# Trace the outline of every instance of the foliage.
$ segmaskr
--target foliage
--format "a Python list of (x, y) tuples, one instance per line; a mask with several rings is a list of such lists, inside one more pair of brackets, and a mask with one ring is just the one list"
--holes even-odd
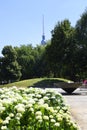
[(26, 89), (22, 88), (19, 89), (15, 87), (10, 87), (12, 88), (5, 88), (1, 89), (0, 94), (0, 129), (3, 130), (59, 130), (59, 129), (63, 130), (67, 129), (68, 130), (78, 130), (77, 124), (74, 122), (72, 120), (68, 107), (65, 103), (64, 99), (63, 99), (62, 95), (55, 91), (48, 89), (43, 90), (41, 89), (30, 88)]
[(43, 77), (45, 75), (46, 77), (46, 69), (45, 54), (45, 48), (44, 46), (40, 46), (32, 47), (32, 45), (22, 45), (22, 46), (18, 48), (19, 47), (15, 47), (15, 49), (17, 53), (17, 60), (22, 69), (21, 68), (22, 75), (21, 79), (26, 79), (36, 77)]
[(5, 46), (2, 51), (2, 53), (4, 57), (1, 58), (1, 73), (3, 82), (5, 79), (8, 83), (9, 79), (11, 81), (15, 81), (20, 79), (21, 75), (20, 69), (21, 69), (17, 61), (17, 56), (16, 51), (11, 47), (13, 46)]
[(78, 74), (80, 79), (83, 79), (87, 77), (87, 9), (86, 9), (83, 14), (82, 14), (80, 19), (78, 20), (75, 28), (76, 29), (76, 33), (75, 36), (76, 34), (77, 44), (78, 42), (77, 46), (78, 50), (77, 48), (77, 61), (76, 61), (78, 65), (78, 69), (77, 67), (78, 71)]
[(2, 82), (3, 80), (8, 82), (10, 80), (20, 80), (32, 78), (47, 77), (61, 77), (73, 80), (74, 81), (79, 81), (85, 79), (87, 76), (87, 23), (87, 9), (86, 9), (81, 16), (81, 17), (77, 22), (75, 27), (72, 27), (70, 21), (67, 19), (57, 23), (54, 28), (51, 32), (52, 36), (50, 40), (48, 40), (44, 46), (40, 45), (38, 45), (35, 47), (34, 48), (31, 44), (25, 45), (21, 45), (20, 47), (16, 47), (12, 48), (12, 46), (5, 46), (2, 51), (3, 57), (0, 57), (0, 81)]
[(18, 48), (19, 47), (15, 47), (15, 49), (17, 53), (17, 60), (18, 62), (21, 67), (22, 77), (20, 78), (24, 79), (31, 78), (33, 74), (33, 70), (34, 72), (33, 68), (35, 60), (33, 52), (33, 48), (32, 45), (26, 45), (28, 46), (24, 45), (20, 45), (22, 46)]
[(74, 29), (75, 28), (71, 27), (69, 20), (65, 20), (61, 22), (57, 22), (59, 23), (55, 26), (53, 32), (52, 30), (52, 35), (51, 44), (46, 47), (46, 57), (50, 68), (54, 74), (54, 77), (64, 77), (64, 76), (69, 78), (74, 76), (73, 75), (73, 74), (69, 72), (74, 72), (70, 70), (72, 70), (74, 65), (73, 60), (75, 48), (74, 33)]

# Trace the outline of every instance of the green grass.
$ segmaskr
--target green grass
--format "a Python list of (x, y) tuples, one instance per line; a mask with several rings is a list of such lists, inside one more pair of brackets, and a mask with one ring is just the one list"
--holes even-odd
[(26, 87), (24, 88), (29, 87), (53, 87), (53, 84), (61, 81), (62, 82), (66, 82), (71, 81), (66, 79), (60, 78), (36, 78), (34, 79), (22, 80), (22, 81), (11, 83), (3, 85), (0, 85), (0, 87), (9, 87), (13, 86), (22, 87)]

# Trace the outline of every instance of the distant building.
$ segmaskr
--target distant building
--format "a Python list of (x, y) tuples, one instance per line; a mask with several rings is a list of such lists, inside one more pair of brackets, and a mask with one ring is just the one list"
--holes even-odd
[(42, 39), (41, 44), (44, 45), (46, 44), (45, 39), (45, 35), (42, 35)]
[(44, 31), (44, 16), (43, 14), (42, 25), (42, 36), (41, 45), (45, 45), (46, 44)]

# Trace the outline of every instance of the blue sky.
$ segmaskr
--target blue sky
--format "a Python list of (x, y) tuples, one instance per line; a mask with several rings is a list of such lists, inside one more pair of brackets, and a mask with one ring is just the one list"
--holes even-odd
[(69, 22), (70, 20), (72, 26), (76, 26), (75, 25), (77, 21), (85, 10), (87, 6), (87, 0), (0, 0), (0, 54), (1, 56), (1, 52), (4, 46), (9, 45), (15, 46), (19, 46), (23, 44), (28, 45), (26, 44), (31, 44), (34, 46), (38, 44), (40, 44), (42, 37), (42, 16), (44, 13), (44, 18), (45, 34), (46, 40), (49, 40), (51, 37), (51, 31), (54, 27), (58, 21), (61, 21), (65, 19), (69, 19)]

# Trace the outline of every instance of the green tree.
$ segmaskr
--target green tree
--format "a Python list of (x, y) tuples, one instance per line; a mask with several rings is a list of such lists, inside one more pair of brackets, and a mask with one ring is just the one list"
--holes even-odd
[(48, 73), (47, 64), (45, 52), (45, 46), (38, 45), (40, 46), (36, 46), (35, 49), (37, 53), (37, 57), (35, 59), (35, 63), (34, 70), (36, 77), (46, 77)]
[(17, 56), (16, 51), (11, 47), (13, 46), (5, 46), (2, 51), (3, 56), (1, 62), (1, 72), (3, 79), (3, 81), (7, 81), (8, 83), (9, 79), (11, 81), (16, 81), (20, 79), (21, 75), (21, 68), (18, 63), (17, 60)]
[(69, 20), (65, 20), (61, 22), (57, 22), (59, 23), (54, 27), (54, 30), (52, 30), (52, 35), (51, 44), (49, 44), (46, 48), (46, 56), (48, 61), (49, 67), (52, 72), (54, 75), (54, 77), (66, 77), (71, 78), (73, 79), (75, 75), (74, 61), (73, 61), (75, 54), (75, 44), (74, 33), (74, 29), (70, 24)]
[(78, 44), (80, 48), (87, 47), (87, 9), (86, 9), (83, 14), (82, 14), (80, 19), (77, 21), (76, 25), (75, 29), (76, 27), (76, 35), (78, 43)]
[(0, 57), (0, 84), (1, 84), (3, 79), (2, 74), (2, 65), (3, 57)]
[(22, 69), (21, 68), (22, 72), (22, 77), (20, 78), (25, 79), (36, 77), (42, 77), (46, 75), (46, 71), (45, 67), (46, 69), (45, 58), (45, 46), (43, 46), (37, 45), (36, 47), (32, 47), (32, 45), (28, 44), (30, 45), (22, 45), (19, 47), (15, 47), (15, 49), (17, 53), (17, 60), (19, 64), (20, 64)]
[(19, 64), (21, 67), (22, 76), (21, 79), (26, 79), (34, 77), (33, 76), (34, 71), (33, 70), (34, 65), (35, 61), (35, 58), (33, 52), (33, 48), (31, 44), (29, 45), (22, 45), (19, 47), (15, 47), (15, 49), (17, 53), (17, 60)]
[(78, 71), (78, 77), (81, 79), (83, 79), (87, 77), (87, 9), (86, 9), (81, 16), (81, 18), (77, 21), (75, 29), (76, 29), (76, 34), (77, 44), (78, 42), (77, 46), (78, 50), (77, 48), (77, 61), (76, 61), (78, 65), (78, 69), (77, 67)]

